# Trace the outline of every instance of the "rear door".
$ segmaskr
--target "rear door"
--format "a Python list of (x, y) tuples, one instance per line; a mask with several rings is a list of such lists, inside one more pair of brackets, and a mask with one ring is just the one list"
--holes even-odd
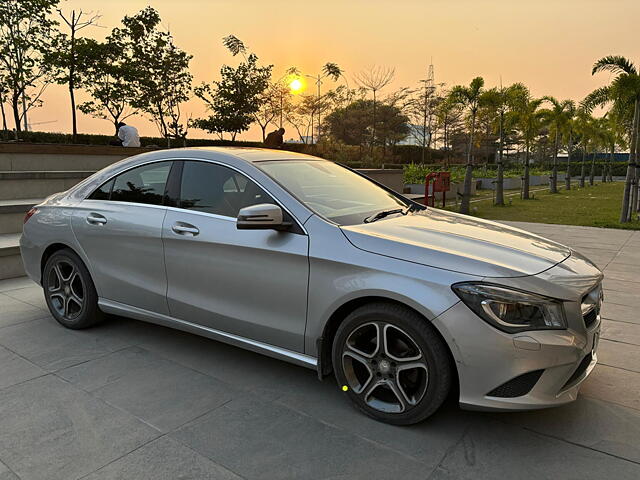
[(168, 285), (167, 297), (171, 315), (183, 320), (299, 352), (303, 352), (307, 302), (308, 265), (308, 237), (299, 227), (291, 232), (279, 232), (272, 230), (237, 230), (236, 217), (241, 207), (262, 203), (278, 203), (268, 193), (245, 175), (229, 167), (209, 162), (185, 161), (180, 183), (179, 208), (169, 208), (164, 221), (163, 234)]
[(132, 168), (105, 183), (77, 207), (72, 221), (74, 233), (89, 259), (92, 274), (100, 297), (158, 313), (167, 314), (166, 291), (167, 285), (161, 232), (166, 211), (165, 192), (172, 165), (172, 161), (160, 161)]

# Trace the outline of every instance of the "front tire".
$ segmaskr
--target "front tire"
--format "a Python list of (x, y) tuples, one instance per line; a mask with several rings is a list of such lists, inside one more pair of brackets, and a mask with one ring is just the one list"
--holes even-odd
[(47, 305), (53, 317), (64, 327), (72, 329), (82, 329), (91, 327), (103, 321), (104, 313), (99, 310), (97, 292), (88, 270), (76, 253), (69, 249), (63, 249), (54, 253), (47, 261), (43, 270), (42, 284)]
[(449, 393), (452, 380), (452, 368), (447, 346), (430, 323), (416, 312), (400, 305), (380, 302), (362, 306), (351, 313), (340, 326), (334, 339), (332, 357), (335, 375), (339, 385), (357, 408), (366, 414), (382, 422), (398, 425), (408, 425), (420, 422), (432, 415), (441, 405)]

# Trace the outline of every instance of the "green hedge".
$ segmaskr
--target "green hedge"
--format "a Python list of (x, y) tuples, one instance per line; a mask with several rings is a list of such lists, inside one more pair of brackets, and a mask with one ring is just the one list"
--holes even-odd
[[(446, 168), (441, 165), (425, 164), (410, 164), (404, 166), (404, 175), (405, 183), (412, 184), (423, 184), (425, 177), (428, 173), (442, 171), (451, 171), (451, 182), (463, 182), (465, 173), (465, 166), (453, 166)], [(595, 162), (595, 172), (596, 176), (601, 176), (604, 165), (612, 165), (612, 176), (626, 176), (627, 164), (623, 162), (615, 162), (611, 164), (608, 162)], [(497, 175), (495, 165), (476, 165), (474, 168), (474, 178), (495, 178)], [(504, 178), (517, 178), (523, 176), (523, 167), (517, 168), (511, 166), (504, 169)], [(535, 165), (530, 167), (530, 175), (550, 175), (552, 170)], [(571, 173), (572, 177), (580, 176), (581, 170), (581, 162), (572, 162), (571, 167)], [(589, 177), (591, 169), (591, 162), (585, 162), (585, 173)], [(558, 166), (558, 173), (566, 173), (566, 164)]]

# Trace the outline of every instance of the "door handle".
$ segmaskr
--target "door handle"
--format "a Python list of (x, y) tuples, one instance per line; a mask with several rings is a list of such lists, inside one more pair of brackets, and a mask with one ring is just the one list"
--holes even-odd
[(199, 229), (192, 225), (180, 223), (177, 223), (172, 226), (172, 230), (176, 233), (182, 235), (188, 235), (195, 236), (199, 234)]
[(107, 219), (103, 216), (99, 214), (95, 213), (90, 213), (86, 218), (86, 219), (89, 224), (98, 225), (103, 225), (107, 223)]

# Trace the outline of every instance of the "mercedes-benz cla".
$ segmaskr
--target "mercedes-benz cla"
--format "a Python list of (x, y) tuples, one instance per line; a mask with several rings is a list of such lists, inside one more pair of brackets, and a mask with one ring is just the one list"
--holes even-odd
[(433, 414), (454, 387), (462, 407), (511, 410), (556, 406), (576, 399), (579, 386), (595, 366), (600, 318), (602, 273), (590, 261), (565, 246), (512, 227), (419, 205), (343, 166), (315, 157), (274, 150), (222, 148), (194, 148), (148, 152), (111, 165), (63, 193), (54, 195), (27, 213), (20, 247), (28, 276), (41, 284), (53, 317), (67, 328), (87, 328), (114, 314), (181, 329), (315, 369), (321, 378), (334, 374), (338, 386), (357, 408), (376, 419), (395, 424), (413, 424)]

